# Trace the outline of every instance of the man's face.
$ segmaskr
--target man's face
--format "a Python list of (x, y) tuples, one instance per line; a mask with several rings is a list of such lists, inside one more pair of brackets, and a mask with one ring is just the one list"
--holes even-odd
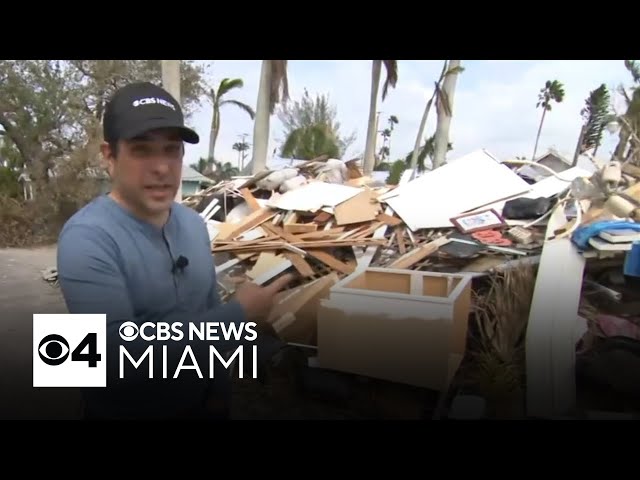
[(123, 140), (119, 142), (117, 152), (113, 152), (107, 144), (103, 145), (103, 153), (109, 164), (109, 170), (113, 183), (113, 192), (124, 200), (134, 208), (146, 215), (157, 215), (168, 211), (175, 197), (181, 178), (182, 163), (184, 150), (182, 141), (178, 133), (171, 129), (151, 131), (139, 137), (129, 140)]

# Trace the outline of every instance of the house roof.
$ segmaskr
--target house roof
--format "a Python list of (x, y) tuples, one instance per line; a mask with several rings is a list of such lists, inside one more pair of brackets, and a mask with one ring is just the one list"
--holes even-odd
[(204, 183), (212, 185), (216, 183), (216, 182), (209, 178), (203, 175), (191, 167), (183, 163), (182, 170), (182, 181), (193, 182)]
[[(578, 157), (577, 165), (576, 166), (593, 174), (597, 169), (594, 161), (599, 165), (603, 165), (607, 162), (605, 160), (597, 157), (593, 160), (591, 160), (592, 156), (583, 154)], [(550, 175), (548, 171), (528, 165), (525, 165), (518, 169), (517, 168), (517, 173), (535, 180), (539, 180)], [(572, 165), (573, 155), (569, 155), (563, 152), (561, 152), (551, 147), (548, 151), (538, 156), (535, 160), (535, 162), (539, 162), (549, 156), (553, 156), (569, 167)]]

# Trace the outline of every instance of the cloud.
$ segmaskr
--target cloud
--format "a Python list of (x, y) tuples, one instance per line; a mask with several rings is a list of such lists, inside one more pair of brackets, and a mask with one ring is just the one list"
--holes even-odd
[[(485, 148), (500, 158), (531, 156), (542, 110), (536, 108), (537, 97), (546, 80), (558, 80), (565, 85), (565, 100), (546, 114), (538, 149), (539, 153), (552, 146), (571, 154), (575, 148), (581, 124), (580, 111), (589, 92), (604, 83), (613, 90), (620, 84), (628, 85), (631, 79), (621, 60), (611, 61), (463, 61), (465, 71), (458, 77), (450, 136), (454, 149), (449, 155), (460, 156), (478, 148)], [(371, 61), (326, 60), (322, 61), (305, 61), (291, 60), (288, 65), (291, 98), (299, 98), (306, 87), (311, 94), (326, 93), (336, 108), (343, 133), (356, 132), (357, 138), (347, 157), (364, 152), (370, 97)], [(391, 158), (400, 158), (412, 150), (424, 108), (442, 67), (442, 61), (400, 61), (397, 88), (391, 89), (385, 102), (378, 102), (381, 129), (390, 115), (396, 115), (399, 120), (391, 138)], [(233, 92), (232, 98), (256, 106), (261, 61), (242, 61), (214, 60), (211, 82), (216, 85), (223, 77), (242, 78), (246, 86)], [(251, 143), (253, 123), (246, 113), (229, 104), (221, 113), (221, 128), (216, 147), (216, 158), (236, 164), (237, 155), (231, 148), (241, 134), (248, 134), (247, 141)], [(211, 111), (210, 105), (205, 105), (190, 120), (201, 136), (201, 144), (187, 147), (187, 162), (192, 163), (200, 156), (207, 156)], [(282, 139), (282, 128), (275, 114), (271, 119), (270, 154)], [(605, 156), (611, 152), (617, 140), (605, 133), (605, 141), (599, 152)], [(435, 131), (436, 115), (431, 111), (424, 136), (429, 136)]]

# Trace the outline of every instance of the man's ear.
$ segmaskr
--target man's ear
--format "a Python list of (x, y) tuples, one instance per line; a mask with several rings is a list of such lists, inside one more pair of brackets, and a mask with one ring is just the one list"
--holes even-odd
[(103, 158), (103, 162), (105, 162), (109, 175), (109, 176), (113, 178), (113, 173), (116, 154), (111, 148), (108, 142), (103, 142), (100, 146), (100, 150)]

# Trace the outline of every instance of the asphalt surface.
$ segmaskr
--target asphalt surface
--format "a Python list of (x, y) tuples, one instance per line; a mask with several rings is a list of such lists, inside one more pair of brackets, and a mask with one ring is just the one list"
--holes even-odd
[(67, 310), (59, 290), (42, 279), (42, 270), (56, 266), (56, 250), (54, 246), (30, 249), (0, 249), (0, 393), (0, 419), (72, 419), (79, 418), (81, 411), (80, 395), (77, 389), (69, 388), (34, 388), (32, 372), (33, 364), (32, 357), (33, 313), (66, 313)]

